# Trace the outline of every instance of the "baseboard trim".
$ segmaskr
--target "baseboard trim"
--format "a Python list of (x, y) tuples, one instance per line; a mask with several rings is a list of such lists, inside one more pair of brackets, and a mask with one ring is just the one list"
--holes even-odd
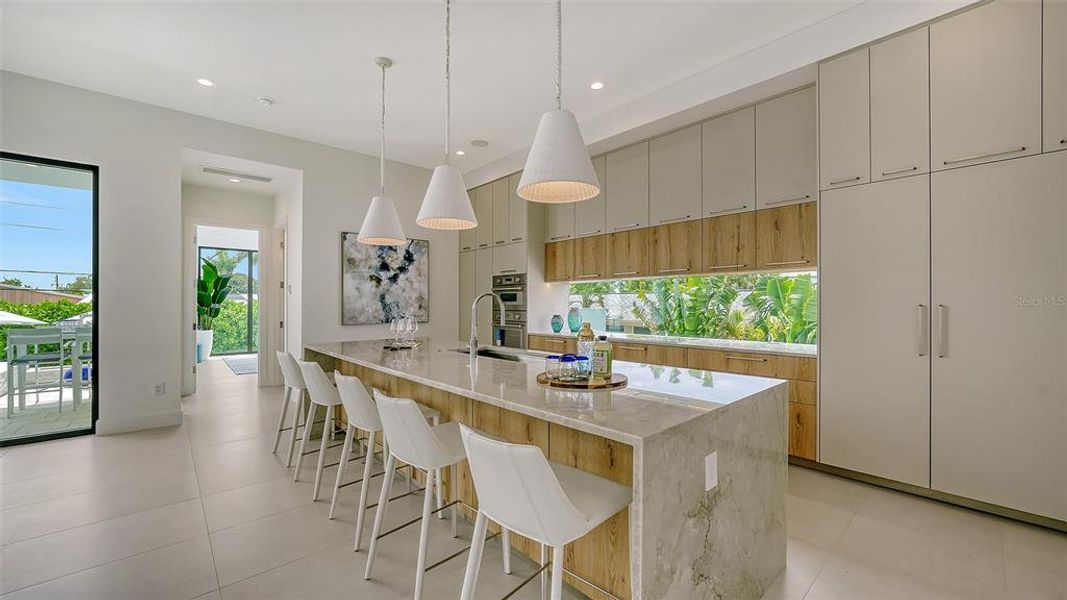
[(143, 415), (132, 418), (113, 420), (98, 419), (96, 423), (96, 435), (111, 435), (164, 427), (176, 426), (183, 424), (183, 413), (179, 411), (168, 413)]
[(1027, 523), (1067, 533), (1067, 522), (1052, 518), (1021, 511), (930, 489), (899, 482), (806, 459), (791, 456), (788, 461), (792, 464), (877, 486), (951, 504), (965, 508)]

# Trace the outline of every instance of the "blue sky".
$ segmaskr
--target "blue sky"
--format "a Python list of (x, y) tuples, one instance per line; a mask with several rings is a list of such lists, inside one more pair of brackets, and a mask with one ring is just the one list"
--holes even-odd
[[(79, 272), (90, 273), (92, 269), (92, 191), (88, 190), (35, 184), (0, 179), (0, 278), (17, 277), (32, 287), (53, 288), (55, 281), (53, 276), (9, 272), (15, 270)], [(69, 283), (74, 276), (60, 276), (60, 285)]]

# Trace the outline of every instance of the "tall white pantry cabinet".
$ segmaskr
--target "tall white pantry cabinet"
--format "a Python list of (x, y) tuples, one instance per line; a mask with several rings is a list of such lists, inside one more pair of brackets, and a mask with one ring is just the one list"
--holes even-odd
[[(820, 207), (820, 462), (1051, 519), (1067, 521), (1067, 153), (1048, 141), (1048, 129), (1067, 121), (1057, 73), (1049, 73), (1048, 48), (1066, 48), (1062, 21), (1063, 0), (1027, 0), (997, 1), (870, 47), (867, 74), (853, 52), (820, 69), (834, 78), (819, 97), (842, 90), (853, 114), (862, 113), (864, 94), (849, 89), (849, 78), (869, 90), (871, 124), (890, 113), (901, 127), (872, 129), (870, 137), (851, 137), (834, 124), (820, 140), (869, 145), (870, 166), (856, 162), (857, 153), (823, 147)], [(913, 94), (881, 92), (875, 82), (924, 72), (929, 65), (930, 138), (917, 145), (914, 136), (926, 127), (907, 127), (900, 115), (927, 118)], [(990, 51), (972, 52), (975, 41), (1002, 47), (992, 68), (984, 68)], [(965, 89), (993, 91), (1000, 96), (988, 101), (966, 96)], [(837, 188), (839, 173), (861, 178), (858, 185)], [(908, 172), (882, 176), (898, 164)], [(929, 168), (921, 147), (933, 148)], [(921, 44), (929, 35), (929, 59)], [(878, 156), (897, 156), (878, 165)]]

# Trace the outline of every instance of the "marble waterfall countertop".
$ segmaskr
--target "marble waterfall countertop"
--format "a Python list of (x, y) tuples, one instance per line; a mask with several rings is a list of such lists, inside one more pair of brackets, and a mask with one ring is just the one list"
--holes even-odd
[(614, 360), (613, 370), (627, 376), (630, 384), (623, 390), (579, 392), (546, 388), (536, 382), (536, 375), (544, 371), (543, 356), (504, 348), (495, 350), (520, 356), (522, 362), (516, 362), (481, 356), (471, 360), (467, 354), (454, 351), (466, 346), (461, 342), (422, 339), (421, 347), (408, 351), (389, 351), (382, 348), (388, 340), (313, 343), (305, 344), (306, 349), (328, 356), (534, 417), (632, 445), (640, 445), (642, 441), (682, 424), (775, 387), (788, 385), (783, 380)]
[[(817, 345), (776, 342), (769, 342), (677, 336), (669, 336), (646, 334), (632, 334), (613, 332), (597, 332), (608, 336), (609, 341), (629, 341), (648, 344), (755, 353), (787, 356), (816, 358), (818, 353)], [(529, 335), (558, 338), (574, 339), (576, 334), (567, 332), (555, 333), (551, 332), (529, 331)]]

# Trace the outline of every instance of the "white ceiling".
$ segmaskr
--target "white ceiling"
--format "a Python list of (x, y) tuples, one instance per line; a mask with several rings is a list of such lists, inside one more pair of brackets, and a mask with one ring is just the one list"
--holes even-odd
[[(232, 191), (244, 192), (268, 196), (299, 189), (302, 182), (302, 177), (299, 171), (286, 167), (191, 149), (183, 149), (181, 155), (182, 182), (199, 186)], [(231, 182), (229, 176), (204, 172), (204, 167), (211, 167), (232, 172), (270, 178), (271, 182), (260, 182), (238, 176), (239, 182)]]
[[(0, 29), (0, 68), (32, 76), (370, 154), (377, 154), (378, 72), (372, 57), (385, 54), (396, 61), (389, 73), (388, 157), (429, 168), (440, 162), (443, 142), (443, 2), (178, 2), (144, 1), (112, 3), (3, 2)], [(649, 99), (715, 74), (718, 82), (693, 96), (703, 102), (739, 88), (745, 73), (722, 74), (724, 65), (739, 65), (762, 50), (838, 21), (845, 27), (860, 14), (898, 29), (965, 4), (967, 0), (757, 0), (751, 1), (627, 2), (567, 0), (564, 4), (564, 104), (595, 129), (591, 144), (650, 121)], [(453, 161), (466, 172), (523, 151), (532, 137), (540, 113), (553, 106), (553, 3), (457, 0), (453, 7), (453, 146), (468, 152)], [(867, 30), (853, 26), (841, 35), (842, 43), (861, 44)], [(275, 98), (275, 107), (267, 110), (255, 101), (262, 94)], [(213, 79), (218, 87), (209, 90), (194, 83), (197, 76)], [(587, 86), (594, 80), (603, 80), (607, 88), (596, 93)], [(489, 140), (489, 148), (469, 147), (475, 137)], [(774, 74), (798, 68), (788, 64)]]

